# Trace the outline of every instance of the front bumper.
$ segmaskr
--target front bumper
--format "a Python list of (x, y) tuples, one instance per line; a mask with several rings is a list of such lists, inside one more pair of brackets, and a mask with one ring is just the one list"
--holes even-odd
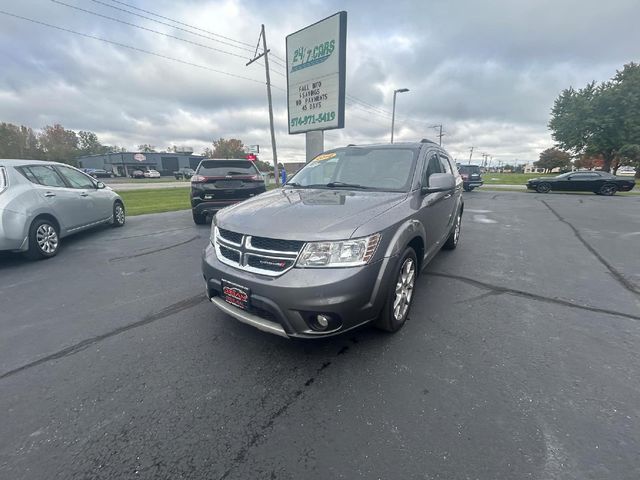
[[(333, 268), (294, 268), (278, 277), (269, 277), (244, 271), (221, 263), (217, 258), (213, 247), (209, 244), (204, 251), (202, 265), (208, 298), (226, 313), (245, 323), (250, 324), (262, 330), (288, 337), (315, 338), (339, 334), (371, 321), (378, 316), (386, 299), (397, 257), (389, 257), (361, 267)], [(223, 280), (251, 289), (251, 309), (246, 311), (226, 303), (222, 298), (221, 282)], [(339, 327), (328, 331), (317, 331), (312, 328), (308, 320), (318, 314), (327, 314), (339, 320)]]
[(479, 180), (471, 180), (467, 181), (463, 181), (463, 186), (466, 187), (470, 187), (474, 188), (479, 187), (483, 185), (483, 181)]

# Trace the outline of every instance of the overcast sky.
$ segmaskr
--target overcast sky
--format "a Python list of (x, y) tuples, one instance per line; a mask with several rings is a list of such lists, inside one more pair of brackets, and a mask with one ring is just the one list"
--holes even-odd
[[(325, 132), (325, 147), (389, 141), (393, 88), (411, 89), (397, 98), (396, 141), (435, 137), (434, 124), (444, 124), (444, 146), (459, 160), (468, 159), (470, 146), (475, 146), (474, 158), (487, 151), (496, 161), (532, 160), (553, 143), (546, 126), (553, 101), (563, 88), (609, 79), (626, 63), (640, 60), (639, 0), (481, 0), (308, 1), (232, 0), (59, 0), (64, 3), (206, 46), (194, 45), (100, 17), (48, 0), (0, 1), (0, 10), (209, 68), (191, 66), (0, 14), (0, 120), (39, 128), (56, 122), (75, 130), (94, 130), (102, 142), (133, 148), (146, 142), (163, 149), (173, 144), (192, 146), (198, 153), (216, 138), (240, 138), (246, 144), (260, 144), (263, 160), (271, 160), (264, 68), (256, 64), (245, 67), (251, 48), (211, 33), (254, 45), (263, 22), (275, 61), (285, 58), (285, 36), (340, 10), (348, 11), (347, 94), (346, 128)], [(304, 161), (305, 135), (288, 135), (284, 68), (274, 62), (272, 73), (278, 154), (281, 161)], [(128, 4), (211, 32), (196, 31), (209, 39), (183, 31), (188, 28), (123, 5)], [(122, 10), (150, 17), (145, 19)], [(214, 70), (247, 78), (233, 77)]]

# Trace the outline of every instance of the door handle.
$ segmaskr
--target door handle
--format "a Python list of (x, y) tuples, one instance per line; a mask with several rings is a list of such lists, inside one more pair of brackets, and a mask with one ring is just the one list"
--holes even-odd
[(55, 193), (49, 192), (47, 192), (43, 195), (46, 197), (54, 197), (56, 196)]
[(444, 197), (444, 199), (447, 199), (451, 197), (452, 195), (451, 193), (447, 193)]
[(84, 192), (80, 193), (80, 196), (83, 197), (87, 197), (89, 196), (88, 193)]

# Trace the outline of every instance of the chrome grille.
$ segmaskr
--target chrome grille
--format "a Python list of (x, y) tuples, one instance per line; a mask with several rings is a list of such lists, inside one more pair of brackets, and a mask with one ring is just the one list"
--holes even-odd
[(304, 241), (292, 241), (250, 236), (215, 227), (214, 234), (214, 246), (218, 259), (223, 263), (236, 268), (254, 273), (270, 276), (278, 276), (293, 268), (300, 252), (304, 246)]

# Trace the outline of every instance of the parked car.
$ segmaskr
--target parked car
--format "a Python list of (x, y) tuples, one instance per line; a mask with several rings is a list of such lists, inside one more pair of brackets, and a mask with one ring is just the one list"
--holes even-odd
[(614, 195), (618, 191), (631, 191), (635, 185), (634, 179), (617, 177), (606, 172), (600, 171), (579, 171), (577, 172), (571, 172), (552, 177), (543, 177), (530, 179), (527, 183), (527, 188), (531, 190), (535, 190), (539, 193), (547, 193), (551, 191), (584, 191), (609, 196)]
[(342, 333), (370, 322), (382, 329), (392, 332), (399, 330), (407, 320), (417, 275), (442, 248), (455, 250), (460, 237), (463, 208), (463, 181), (449, 155), (435, 143), (424, 140), (420, 142), (356, 146), (334, 149), (318, 156), (294, 175), (283, 187), (222, 210), (213, 219), (210, 242), (204, 251), (202, 266), (208, 297), (220, 309), (238, 320), (268, 332), (286, 337), (314, 338)]
[(195, 172), (193, 169), (189, 168), (182, 168), (175, 172), (174, 171), (174, 175), (177, 180), (186, 180), (191, 178)]
[(482, 186), (483, 184), (480, 167), (476, 165), (458, 165), (458, 170), (463, 180), (463, 187), (465, 191), (471, 191), (475, 188)]
[(144, 171), (140, 170), (135, 170), (131, 173), (131, 177), (137, 179), (145, 178)]
[(95, 178), (115, 178), (115, 173), (114, 175), (113, 171), (109, 171), (102, 169), (84, 169), (83, 171), (88, 174)]
[(157, 170), (151, 169), (144, 171), (143, 174), (144, 178), (160, 178), (161, 175), (160, 174)]
[(0, 250), (24, 252), (28, 258), (37, 259), (52, 257), (59, 252), (60, 239), (77, 232), (105, 223), (121, 228), (125, 223), (125, 206), (120, 196), (102, 183), (79, 170), (64, 164), (32, 160), (0, 160)]
[(620, 166), (616, 173), (617, 176), (635, 176), (636, 172), (636, 171), (633, 167), (629, 166), (622, 166), (621, 168)]
[(231, 159), (227, 160), (202, 160), (195, 173), (191, 178), (191, 202), (193, 219), (196, 224), (205, 224), (208, 216), (227, 206), (237, 203), (265, 192), (266, 188), (264, 179), (255, 165), (253, 161), (242, 159)]

